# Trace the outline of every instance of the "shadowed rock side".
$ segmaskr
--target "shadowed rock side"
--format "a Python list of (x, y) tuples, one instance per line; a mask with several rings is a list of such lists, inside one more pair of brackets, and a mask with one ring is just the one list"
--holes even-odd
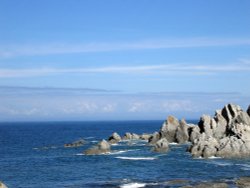
[(108, 142), (111, 144), (115, 144), (121, 141), (121, 138), (119, 134), (115, 132), (108, 138)]
[(7, 188), (7, 186), (3, 183), (0, 181), (0, 188)]
[[(209, 116), (205, 115), (202, 116), (198, 125), (200, 130), (200, 134), (197, 134), (198, 138), (192, 140), (192, 144), (189, 150), (194, 157), (202, 157), (207, 158), (212, 156), (223, 157), (243, 157), (250, 156), (250, 124), (249, 107), (246, 113), (238, 105), (228, 104), (221, 110), (217, 110), (213, 118)], [(191, 133), (191, 135), (194, 134), (194, 129)]]
[(85, 152), (84, 150), (84, 154), (88, 155), (92, 155), (103, 154), (110, 152), (110, 145), (106, 140), (102, 140), (102, 141), (97, 144), (98, 145), (91, 147), (93, 148), (87, 149)]

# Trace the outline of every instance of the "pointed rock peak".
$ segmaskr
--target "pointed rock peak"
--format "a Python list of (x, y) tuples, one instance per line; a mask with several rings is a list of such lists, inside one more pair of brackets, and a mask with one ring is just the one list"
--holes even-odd
[(168, 116), (167, 120), (169, 124), (170, 123), (172, 124), (177, 121), (179, 121), (173, 116)]

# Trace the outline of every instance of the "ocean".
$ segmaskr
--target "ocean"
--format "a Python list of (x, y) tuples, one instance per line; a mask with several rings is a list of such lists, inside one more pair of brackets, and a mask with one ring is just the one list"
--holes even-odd
[[(219, 158), (203, 159), (195, 159), (186, 151), (188, 144), (183, 145), (171, 144), (169, 153), (157, 153), (151, 152), (151, 148), (145, 141), (133, 141), (129, 143), (123, 142), (112, 146), (112, 152), (108, 154), (89, 156), (84, 155), (83, 151), (95, 144), (102, 139), (106, 139), (114, 132), (118, 132), (121, 136), (126, 132), (131, 132), (139, 134), (146, 133), (152, 133), (159, 130), (163, 121), (95, 121), (91, 122), (46, 122), (12, 123), (0, 123), (0, 181), (2, 181), (10, 188), (66, 188), (119, 187), (123, 188), (144, 187), (179, 187), (185, 185), (193, 185), (204, 182), (217, 181), (227, 182), (231, 187), (235, 187), (234, 180), (243, 176), (250, 176), (250, 159), (223, 159)], [(65, 148), (63, 144), (73, 142), (80, 139), (84, 139), (87, 143), (83, 146), (75, 148)]]

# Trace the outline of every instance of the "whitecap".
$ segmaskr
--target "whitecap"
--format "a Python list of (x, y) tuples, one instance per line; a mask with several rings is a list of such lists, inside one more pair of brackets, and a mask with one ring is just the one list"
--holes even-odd
[(75, 155), (80, 156), (84, 155), (86, 154), (80, 153), (79, 153)]
[(221, 159), (223, 157), (210, 156), (212, 157), (208, 157), (208, 159)]
[(114, 158), (125, 160), (154, 160), (158, 158), (153, 157), (126, 157), (118, 156), (120, 157), (116, 157)]
[(170, 145), (177, 145), (179, 144), (175, 142), (171, 142), (171, 143), (168, 144)]
[(250, 165), (248, 164), (235, 164), (242, 167), (240, 168), (243, 170), (249, 171), (250, 169)]
[(129, 184), (124, 184), (119, 187), (121, 188), (139, 188), (147, 186), (146, 185), (146, 183), (127, 183)]
[(110, 152), (106, 154), (114, 155), (128, 152), (137, 151), (141, 149), (132, 149), (130, 150), (116, 150), (118, 151), (115, 150), (111, 152)]

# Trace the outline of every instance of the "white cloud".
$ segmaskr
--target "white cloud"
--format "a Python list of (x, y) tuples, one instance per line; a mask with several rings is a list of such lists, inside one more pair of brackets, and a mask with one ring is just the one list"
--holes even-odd
[(19, 77), (36, 77), (50, 75), (66, 74), (75, 73), (82, 74), (97, 73), (101, 73), (106, 74), (104, 73), (135, 74), (157, 74), (174, 75), (178, 74), (187, 75), (207, 75), (222, 72), (250, 72), (250, 64), (246, 63), (238, 62), (237, 63), (231, 64), (206, 65), (186, 64), (165, 64), (151, 65), (129, 66), (108, 66), (104, 67), (82, 68), (69, 69), (55, 68), (47, 68), (25, 69), (0, 69), (0, 77), (4, 78)]
[(197, 37), (195, 38), (185, 38), (163, 39), (145, 40), (129, 42), (94, 42), (85, 44), (77, 43), (79, 44), (59, 43), (40, 44), (22, 45), (8, 45), (0, 46), (0, 57), (5, 58), (20, 56), (48, 55), (53, 54), (65, 54), (80, 53), (101, 52), (110, 51), (133, 50), (157, 49), (180, 48), (208, 47), (219, 46), (231, 46), (246, 45), (250, 45), (250, 38), (215, 38)]

